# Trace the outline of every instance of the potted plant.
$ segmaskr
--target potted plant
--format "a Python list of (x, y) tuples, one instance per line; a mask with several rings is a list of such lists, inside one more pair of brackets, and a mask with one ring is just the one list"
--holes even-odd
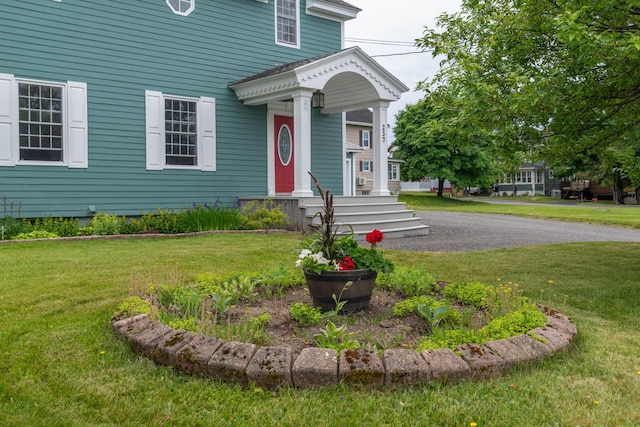
[(378, 272), (389, 272), (393, 270), (393, 265), (375, 246), (384, 239), (384, 234), (379, 230), (373, 230), (365, 236), (370, 247), (361, 247), (356, 241), (353, 231), (347, 234), (341, 234), (335, 224), (333, 197), (328, 189), (325, 193), (314, 175), (309, 172), (322, 198), (323, 207), (317, 214), (320, 223), (313, 226), (317, 233), (305, 240), (296, 265), (303, 268), (313, 304), (325, 311), (334, 310), (338, 302), (346, 301), (342, 308), (342, 312), (358, 311), (368, 307)]

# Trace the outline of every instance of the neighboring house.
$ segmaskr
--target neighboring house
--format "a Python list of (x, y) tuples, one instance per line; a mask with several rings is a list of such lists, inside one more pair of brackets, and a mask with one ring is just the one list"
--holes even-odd
[(372, 130), (387, 128), (387, 107), (409, 89), (357, 47), (343, 49), (344, 21), (355, 18), (360, 9), (339, 0), (115, 0), (109, 1), (43, 0), (7, 2), (0, 17), (0, 154), (0, 194), (21, 207), (22, 217), (62, 216), (82, 218), (101, 211), (133, 216), (159, 207), (177, 209), (218, 199), (225, 203), (234, 203), (241, 197), (279, 197), (302, 198), (315, 194), (307, 171), (313, 171), (324, 186), (338, 196), (348, 188), (345, 167), (348, 156), (342, 113), (370, 107), (374, 126), (369, 132), (369, 151), (374, 167), (368, 182), (370, 194), (388, 196), (386, 134)]
[[(371, 195), (374, 185), (374, 172), (379, 165), (374, 159), (373, 140), (373, 112), (367, 108), (362, 110), (350, 111), (346, 113), (346, 132), (348, 164), (347, 168), (352, 170), (351, 195)], [(390, 147), (388, 148), (386, 174), (388, 190), (394, 194), (398, 194), (400, 190), (400, 165), (402, 161), (391, 157)]]
[[(428, 177), (424, 177), (421, 181), (415, 182), (401, 182), (401, 191), (415, 191), (430, 192), (437, 193), (439, 186), (439, 180)], [(452, 194), (453, 190), (451, 184), (449, 180), (445, 180), (443, 188), (443, 192), (448, 192)]]
[(507, 195), (512, 196), (515, 188), (516, 195), (539, 195), (556, 196), (560, 197), (561, 179), (554, 177), (553, 172), (542, 162), (537, 162), (534, 164), (526, 163), (513, 175), (509, 174), (505, 176), (504, 182), (498, 183), (494, 187), (493, 195)]

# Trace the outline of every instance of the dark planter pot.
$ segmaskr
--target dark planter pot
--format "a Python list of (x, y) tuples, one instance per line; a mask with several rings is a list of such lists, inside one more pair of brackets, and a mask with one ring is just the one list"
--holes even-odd
[[(341, 314), (358, 311), (366, 309), (369, 305), (375, 282), (377, 275), (375, 271), (367, 269), (363, 270), (339, 271), (324, 271), (320, 274), (309, 271), (305, 271), (305, 275), (307, 284), (314, 306), (318, 307), (324, 312), (336, 309), (336, 303), (333, 298), (333, 294), (342, 301), (347, 301), (340, 312)], [(343, 291), (346, 284), (351, 281), (353, 284)]]

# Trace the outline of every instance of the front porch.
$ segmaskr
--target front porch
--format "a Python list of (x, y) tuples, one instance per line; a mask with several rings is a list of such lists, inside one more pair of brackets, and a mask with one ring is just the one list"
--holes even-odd
[[(422, 223), (420, 218), (414, 215), (414, 211), (406, 209), (406, 204), (399, 202), (397, 196), (334, 196), (334, 205), (336, 221), (339, 231), (346, 233), (353, 231), (357, 238), (363, 238), (366, 234), (374, 229), (380, 229), (387, 238), (393, 238), (428, 235), (429, 231), (429, 226)], [(304, 233), (312, 231), (310, 227), (313, 222), (318, 220), (315, 216), (322, 208), (322, 200), (319, 196), (315, 197), (302, 197), (277, 196), (273, 197), (239, 197), (240, 206), (245, 206), (252, 201), (259, 201), (270, 200), (287, 215), (290, 230)]]
[[(282, 194), (300, 198), (312, 197), (314, 193), (308, 171), (322, 169), (334, 177), (341, 172), (345, 177), (354, 176), (354, 171), (345, 170), (349, 164), (345, 128), (345, 112), (368, 108), (372, 110), (372, 126), (371, 147), (373, 151), (372, 196), (389, 196), (388, 177), (387, 109), (390, 103), (398, 100), (409, 89), (359, 48), (354, 47), (278, 66), (230, 84), (238, 99), (246, 106), (267, 105), (267, 196), (274, 197)], [(333, 130), (342, 134), (341, 140), (335, 142), (341, 144), (341, 154), (328, 150), (324, 152), (321, 115), (328, 116), (342, 114), (342, 126)], [(341, 193), (350, 194), (350, 182), (343, 178)]]

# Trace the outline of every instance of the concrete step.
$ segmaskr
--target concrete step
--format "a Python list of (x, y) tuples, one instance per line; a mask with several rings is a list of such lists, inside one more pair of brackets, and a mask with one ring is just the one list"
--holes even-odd
[[(375, 229), (379, 229), (389, 238), (428, 235), (429, 227), (421, 223), (421, 219), (415, 216), (414, 211), (406, 209), (406, 204), (398, 202), (396, 197), (370, 197), (346, 197), (334, 198), (334, 208), (335, 222), (338, 232), (343, 233), (353, 232), (358, 240), (363, 240), (366, 234)], [(316, 212), (321, 212), (323, 207), (321, 198), (306, 199), (304, 205), (308, 224), (319, 224), (319, 219)]]
[[(402, 212), (406, 211), (406, 204), (397, 202), (395, 203), (385, 203), (365, 205), (359, 204), (350, 204), (334, 206), (334, 215), (345, 215), (381, 212)], [(312, 205), (306, 207), (307, 215), (314, 215), (318, 212), (322, 211), (323, 207), (321, 206)]]

